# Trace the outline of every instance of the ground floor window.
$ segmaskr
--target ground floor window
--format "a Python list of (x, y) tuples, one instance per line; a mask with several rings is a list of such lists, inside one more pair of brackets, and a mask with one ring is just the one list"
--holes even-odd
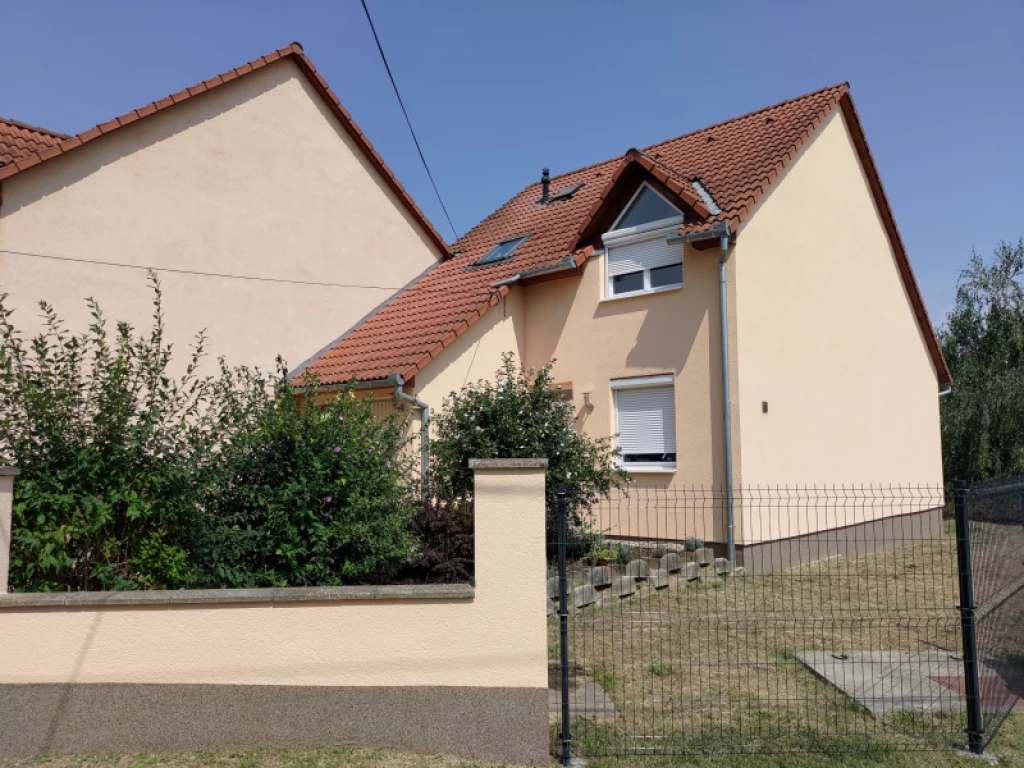
[(616, 444), (621, 451), (620, 463), (629, 472), (657, 472), (674, 471), (676, 467), (675, 414), (674, 384), (672, 375), (665, 375), (612, 380), (611, 384), (614, 398), (615, 414)]

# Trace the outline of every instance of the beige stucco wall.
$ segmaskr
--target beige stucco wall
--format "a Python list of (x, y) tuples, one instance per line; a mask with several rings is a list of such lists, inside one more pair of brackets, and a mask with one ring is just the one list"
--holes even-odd
[[(525, 353), (524, 297), (522, 288), (513, 287), (509, 293), (461, 336), (457, 338), (420, 372), (416, 374), (413, 387), (417, 396), (436, 411), (442, 408), (446, 397), (462, 388), (465, 384), (485, 380), (493, 381), (505, 352), (515, 353), (517, 361), (523, 361)], [(412, 420), (419, 429), (419, 413)]]
[[(636, 484), (677, 493), (690, 486), (721, 486), (725, 482), (718, 296), (718, 250), (698, 251), (687, 246), (684, 255), (684, 285), (680, 290), (602, 302), (604, 275), (603, 255), (589, 260), (580, 278), (556, 280), (527, 287), (525, 300), (526, 364), (537, 367), (555, 359), (554, 380), (572, 383), (578, 428), (595, 438), (614, 435), (614, 414), (611, 384), (612, 379), (671, 373), (675, 378), (677, 470), (673, 473), (635, 474)], [(720, 540), (725, 531), (711, 524), (714, 516), (704, 504), (675, 513), (668, 502), (656, 516), (638, 515), (620, 508), (599, 510), (601, 528), (623, 535), (643, 537), (657, 531), (682, 538), (693, 536)], [(584, 393), (589, 393), (593, 411), (584, 409)]]
[[(539, 468), (476, 470), (475, 596), (469, 599), (364, 601), (276, 604), (177, 605), (22, 608), (5, 606), (0, 596), (0, 683), (177, 683), (333, 686), (464, 686), (544, 689), (547, 685), (546, 619), (542, 605), (545, 597), (544, 470)], [(510, 568), (507, 543), (515, 542), (515, 565)]]
[[(740, 400), (742, 479), (743, 484), (942, 484), (937, 376), (841, 112), (835, 111), (739, 233), (736, 247), (738, 367), (742, 393)], [(885, 509), (865, 510), (859, 507), (827, 521), (829, 528), (884, 513)], [(744, 535), (755, 539), (768, 535), (755, 516), (750, 516)], [(826, 524), (823, 519), (805, 521), (801, 528)], [(762, 413), (762, 401), (768, 401), (768, 414)], [(773, 536), (787, 533), (775, 528)]]
[(109, 320), (124, 319), (148, 329), (152, 307), (145, 270), (88, 263), (101, 261), (285, 280), (385, 287), (346, 288), (162, 273), (168, 339), (178, 350), (177, 369), (183, 368), (185, 349), (199, 329), (207, 328), (211, 356), (226, 355), (229, 363), (271, 367), (280, 353), (293, 368), (435, 262), (436, 251), (291, 60), (285, 59), (130, 125), (2, 182), (0, 249), (79, 259), (82, 263), (0, 253), (0, 292), (7, 292), (18, 326), (32, 332), (38, 328), (37, 300), (47, 299), (75, 330), (84, 329), (88, 320), (84, 297), (98, 298)]

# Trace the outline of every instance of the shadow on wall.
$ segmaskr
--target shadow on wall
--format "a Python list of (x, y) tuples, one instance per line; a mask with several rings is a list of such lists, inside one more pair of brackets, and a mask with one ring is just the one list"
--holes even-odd
[[(528, 365), (537, 368), (556, 357), (556, 349), (570, 323), (569, 318), (571, 309), (583, 300), (580, 296), (580, 291), (586, 280), (585, 275), (586, 270), (595, 268), (593, 258), (583, 264), (584, 274), (577, 278), (561, 279), (553, 299), (547, 289), (554, 283), (527, 288), (528, 302), (540, 302), (543, 306), (542, 313), (545, 325), (550, 329), (558, 329), (558, 333), (531, 333), (530, 340)], [(536, 312), (528, 303), (526, 312)], [(548, 301), (541, 301), (538, 296), (548, 297)]]
[[(677, 428), (678, 449), (685, 452), (689, 436), (702, 436), (694, 441), (694, 450), (710, 451), (713, 457), (713, 486), (725, 484), (722, 421), (721, 335), (719, 324), (717, 269), (717, 253), (711, 254), (691, 251), (686, 254), (685, 285), (681, 290), (597, 304), (593, 315), (596, 335), (600, 339), (602, 322), (628, 314), (642, 312), (644, 316), (624, 363), (629, 370), (656, 372), (674, 372), (676, 376)], [(706, 479), (697, 480), (674, 474), (644, 474), (635, 478), (639, 485), (661, 488), (693, 482), (706, 483)]]

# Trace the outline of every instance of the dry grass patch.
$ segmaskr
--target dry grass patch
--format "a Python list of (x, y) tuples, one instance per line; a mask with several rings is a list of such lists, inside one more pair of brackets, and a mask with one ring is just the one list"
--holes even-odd
[[(570, 659), (576, 673), (596, 680), (613, 699), (620, 715), (614, 725), (581, 722), (579, 738), (608, 746), (633, 746), (643, 751), (807, 746), (817, 749), (916, 747), (928, 742), (951, 743), (963, 736), (959, 713), (899, 714), (880, 720), (832, 686), (820, 680), (797, 659), (798, 651), (959, 651), (960, 644), (955, 540), (949, 525), (940, 538), (856, 557), (831, 559), (775, 575), (714, 578), (691, 583), (675, 578), (668, 590), (641, 589), (636, 596), (620, 600), (610, 596), (570, 617)], [(557, 649), (557, 619), (549, 622), (551, 647)]]

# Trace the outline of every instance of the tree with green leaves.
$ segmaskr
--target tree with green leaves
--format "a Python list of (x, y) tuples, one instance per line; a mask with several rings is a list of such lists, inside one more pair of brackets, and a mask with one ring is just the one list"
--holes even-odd
[(953, 392), (942, 399), (942, 437), (946, 480), (978, 481), (1024, 472), (1024, 287), (1021, 280), (1024, 269), (1024, 238), (1014, 244), (1001, 242), (988, 262), (975, 253), (959, 279), (955, 304), (939, 333), (941, 345), (953, 377)]
[(573, 404), (553, 385), (552, 362), (537, 371), (516, 365), (514, 355), (507, 353), (493, 380), (471, 383), (446, 397), (442, 409), (434, 418), (435, 436), (431, 443), (433, 488), (439, 492), (458, 495), (472, 492), (473, 475), (468, 465), (469, 458), (547, 458), (546, 483), (546, 501), (549, 534), (554, 532), (557, 486), (565, 485), (570, 518), (578, 534), (584, 521), (583, 511), (609, 495), (612, 488), (623, 486), (630, 477), (616, 465), (617, 452), (609, 438), (595, 439), (575, 429)]

